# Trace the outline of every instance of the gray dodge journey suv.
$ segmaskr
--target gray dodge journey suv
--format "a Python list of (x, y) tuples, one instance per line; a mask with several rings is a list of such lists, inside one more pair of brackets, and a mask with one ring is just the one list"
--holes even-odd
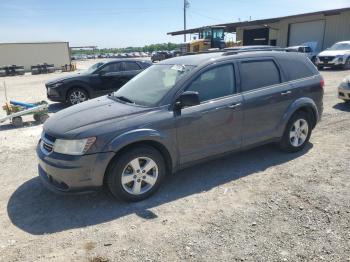
[(323, 108), (322, 98), (324, 81), (315, 67), (305, 56), (295, 53), (268, 51), (242, 53), (224, 52), (201, 54), (168, 59), (150, 67), (135, 77), (120, 89), (110, 95), (91, 100), (60, 111), (46, 121), (37, 149), (40, 176), (47, 187), (57, 192), (71, 192), (90, 191), (104, 186), (113, 196), (132, 201), (142, 200), (154, 193), (168, 175), (191, 164), (216, 156), (254, 146), (276, 141), (282, 149), (288, 152), (295, 152), (301, 150), (309, 140), (312, 130), (320, 119)]

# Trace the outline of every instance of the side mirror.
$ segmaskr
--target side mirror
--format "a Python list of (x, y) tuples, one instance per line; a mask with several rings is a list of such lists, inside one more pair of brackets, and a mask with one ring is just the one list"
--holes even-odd
[(175, 106), (176, 109), (181, 109), (185, 107), (188, 107), (198, 105), (200, 104), (200, 101), (198, 92), (191, 91), (187, 91), (183, 93), (176, 99)]

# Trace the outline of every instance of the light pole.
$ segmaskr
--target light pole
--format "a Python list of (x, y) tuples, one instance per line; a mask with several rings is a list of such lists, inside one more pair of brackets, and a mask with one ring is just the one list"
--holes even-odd
[[(186, 30), (186, 9), (189, 8), (190, 4), (189, 4), (188, 0), (184, 0), (184, 8), (183, 6), (184, 12), (184, 30)], [(186, 32), (184, 35), (184, 42), (186, 42)]]

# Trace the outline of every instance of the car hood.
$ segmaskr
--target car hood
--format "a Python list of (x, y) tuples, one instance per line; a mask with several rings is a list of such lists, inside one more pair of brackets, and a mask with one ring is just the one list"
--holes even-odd
[(49, 134), (58, 138), (79, 138), (87, 133), (95, 135), (103, 133), (103, 126), (117, 125), (122, 128), (121, 122), (127, 119), (129, 120), (134, 117), (151, 111), (153, 109), (119, 102), (111, 99), (105, 96), (90, 100), (63, 110), (55, 114), (46, 121), (43, 127), (44, 131)]
[(318, 54), (318, 56), (334, 56), (341, 55), (350, 54), (350, 50), (326, 50)]
[(46, 81), (46, 85), (50, 85), (58, 82), (63, 82), (68, 80), (80, 78), (80, 77), (85, 75), (88, 74), (84, 71), (76, 73), (75, 73), (71, 75), (65, 76), (58, 78), (56, 78), (47, 82)]

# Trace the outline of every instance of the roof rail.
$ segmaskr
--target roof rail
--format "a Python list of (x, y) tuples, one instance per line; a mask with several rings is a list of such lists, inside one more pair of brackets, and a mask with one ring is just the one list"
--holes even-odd
[(241, 48), (243, 49), (237, 48), (237, 50), (233, 49), (225, 49), (209, 50), (197, 52), (190, 52), (183, 54), (184, 56), (191, 55), (203, 54), (210, 53), (222, 53), (223, 56), (233, 55), (246, 52), (250, 52), (267, 51), (286, 51), (286, 49), (285, 48), (277, 47), (267, 47), (269, 48), (263, 47), (258, 47), (254, 48)]
[(225, 51), (222, 55), (224, 56), (233, 55), (241, 53), (250, 52), (267, 51), (285, 51), (285, 48), (282, 48), (278, 47), (276, 48), (255, 48), (247, 49), (229, 50), (225, 50)]

